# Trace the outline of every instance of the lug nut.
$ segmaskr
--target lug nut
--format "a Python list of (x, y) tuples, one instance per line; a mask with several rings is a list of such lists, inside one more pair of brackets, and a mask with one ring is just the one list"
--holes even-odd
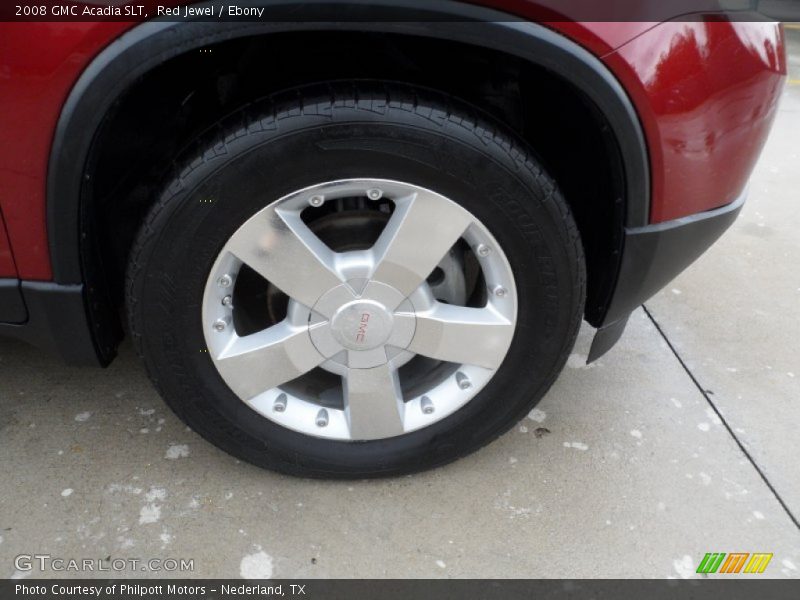
[(372, 188), (374, 189), (369, 189), (367, 192), (367, 197), (371, 200), (375, 201), (381, 199), (383, 196), (383, 191), (377, 188)]
[(456, 372), (456, 382), (460, 389), (465, 390), (469, 389), (473, 386), (468, 376), (462, 372)]
[(488, 246), (484, 244), (479, 244), (476, 248), (476, 252), (479, 256), (484, 257), (488, 256), (491, 252), (491, 248)]
[(285, 393), (281, 393), (275, 400), (273, 406), (273, 410), (276, 412), (283, 412), (286, 410), (287, 402), (287, 397)]
[(328, 426), (329, 419), (327, 410), (321, 409), (318, 413), (315, 420), (316, 425), (321, 428)]
[(432, 401), (426, 396), (421, 397), (421, 409), (424, 414), (431, 414), (434, 412), (435, 408)]
[(218, 285), (225, 288), (229, 287), (232, 283), (232, 279), (230, 275), (226, 274), (225, 274), (218, 279)]
[(503, 298), (507, 295), (507, 291), (504, 287), (498, 285), (498, 286), (494, 287), (493, 292), (498, 298)]
[(232, 304), (232, 296), (228, 295), (222, 299), (222, 305), (225, 306), (231, 306)]
[(318, 207), (321, 206), (324, 202), (324, 197), (319, 195), (314, 195), (316, 196), (312, 196), (309, 200), (309, 204), (314, 207)]
[(221, 319), (214, 321), (213, 327), (216, 331), (221, 332), (225, 330), (226, 326), (227, 325), (225, 321)]

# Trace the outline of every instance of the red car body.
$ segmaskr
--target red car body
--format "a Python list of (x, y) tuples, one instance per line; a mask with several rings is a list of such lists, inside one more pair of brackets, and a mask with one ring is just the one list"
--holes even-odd
[[(779, 23), (754, 23), (699, 17), (665, 22), (580, 22), (550, 21), (545, 27), (595, 56), (624, 90), (637, 116), (644, 138), (649, 179), (649, 200), (643, 223), (626, 223), (626, 227), (654, 227), (734, 203), (741, 195), (771, 127), (786, 71), (783, 36)], [(44, 282), (57, 281), (53, 267), (55, 246), (48, 227), (49, 172), (62, 157), (52, 152), (58, 124), (77, 81), (91, 69), (100, 54), (123, 35), (143, 26), (136, 22), (3, 23), (0, 27), (0, 204), (3, 226), (0, 230), (0, 277), (9, 281)], [(535, 2), (485, 1), (481, 3), (528, 20), (541, 17), (541, 6)], [(660, 284), (686, 264), (658, 278)]]

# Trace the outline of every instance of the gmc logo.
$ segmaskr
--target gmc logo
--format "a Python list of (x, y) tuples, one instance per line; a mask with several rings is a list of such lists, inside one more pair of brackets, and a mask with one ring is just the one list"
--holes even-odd
[(357, 342), (362, 343), (364, 342), (366, 337), (367, 325), (370, 318), (370, 313), (362, 313), (361, 318), (357, 332), (355, 338)]

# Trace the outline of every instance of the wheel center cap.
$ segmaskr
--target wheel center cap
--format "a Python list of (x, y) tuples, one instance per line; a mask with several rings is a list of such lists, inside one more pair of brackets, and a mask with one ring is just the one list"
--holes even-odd
[(391, 335), (394, 321), (392, 314), (380, 303), (369, 300), (357, 300), (343, 305), (336, 311), (331, 319), (331, 331), (335, 339), (344, 347), (351, 350), (369, 350), (384, 344)]
[(317, 351), (331, 362), (327, 367), (336, 368), (334, 363), (350, 369), (366, 369), (385, 364), (407, 348), (413, 339), (417, 327), (414, 306), (394, 288), (379, 282), (354, 279), (331, 289), (319, 299), (309, 314), (309, 336)]

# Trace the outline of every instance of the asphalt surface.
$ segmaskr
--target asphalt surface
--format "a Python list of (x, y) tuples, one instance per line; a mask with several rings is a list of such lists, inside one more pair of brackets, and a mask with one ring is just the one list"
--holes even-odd
[(592, 331), (585, 328), (562, 376), (537, 410), (504, 437), (475, 455), (433, 472), (385, 481), (338, 483), (294, 479), (265, 472), (231, 458), (203, 441), (172, 415), (152, 388), (129, 344), (109, 370), (74, 369), (16, 342), (0, 340), (0, 577), (58, 577), (66, 574), (52, 569), (17, 571), (14, 560), (23, 553), (67, 559), (192, 559), (192, 572), (124, 570), (118, 576), (282, 577), (691, 577), (705, 552), (771, 552), (775, 556), (762, 577), (800, 577), (800, 479), (796, 462), (800, 444), (800, 232), (798, 146), (800, 135), (800, 31), (789, 31), (791, 73), (774, 131), (752, 180), (751, 196), (736, 224), (712, 250), (633, 316), (620, 345), (593, 366), (583, 365)]

